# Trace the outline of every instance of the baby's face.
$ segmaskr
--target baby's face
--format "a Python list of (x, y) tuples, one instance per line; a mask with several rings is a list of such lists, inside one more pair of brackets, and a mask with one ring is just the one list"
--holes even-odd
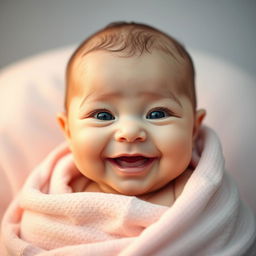
[(96, 51), (85, 56), (76, 67), (76, 73), (73, 78), (74, 82), (79, 89), (75, 92), (70, 101), (68, 116), (62, 120), (63, 125), (76, 165), (82, 174), (96, 183), (102, 192), (130, 195), (141, 195), (158, 189), (177, 177), (186, 169), (190, 161), (194, 134), (197, 127), (195, 127), (196, 117), (190, 100), (186, 95), (182, 95), (177, 91), (182, 73), (176, 63), (163, 53), (155, 51), (151, 54), (145, 54), (139, 57), (133, 57), (123, 58), (105, 51)]

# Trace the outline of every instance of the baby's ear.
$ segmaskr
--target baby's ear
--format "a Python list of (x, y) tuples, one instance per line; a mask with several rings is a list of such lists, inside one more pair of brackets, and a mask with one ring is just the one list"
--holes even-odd
[(196, 111), (195, 116), (194, 124), (193, 135), (193, 140), (195, 140), (197, 136), (201, 126), (204, 118), (205, 118), (206, 114), (206, 113), (205, 109), (200, 109)]
[(70, 137), (70, 133), (68, 125), (67, 115), (66, 112), (61, 112), (57, 114), (56, 118), (59, 125), (61, 129), (64, 133), (65, 137), (68, 139)]

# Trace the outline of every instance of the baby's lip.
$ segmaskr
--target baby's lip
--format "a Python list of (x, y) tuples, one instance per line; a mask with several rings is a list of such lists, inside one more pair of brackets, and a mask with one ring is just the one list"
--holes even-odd
[(131, 157), (130, 158), (142, 157), (147, 158), (156, 158), (156, 156), (154, 156), (147, 154), (135, 153), (131, 154), (127, 153), (123, 153), (112, 157), (107, 157), (110, 159), (124, 158), (123, 157), (127, 158)]
[(108, 158), (109, 161), (113, 164), (122, 169), (126, 169), (127, 171), (129, 168), (129, 173), (133, 168), (134, 170), (134, 172), (139, 172), (151, 163), (156, 159), (156, 157), (152, 157), (148, 155), (141, 154), (135, 153), (137, 154), (122, 154), (118, 155), (115, 157)]
[(146, 169), (156, 158), (157, 157), (152, 157), (148, 155), (140, 154), (136, 154), (120, 154), (114, 157), (108, 158), (106, 159), (116, 166), (122, 173), (136, 174), (134, 173), (143, 173)]

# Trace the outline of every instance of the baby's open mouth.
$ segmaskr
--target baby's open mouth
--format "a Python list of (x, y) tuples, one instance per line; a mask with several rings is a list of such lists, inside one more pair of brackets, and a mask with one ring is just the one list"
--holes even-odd
[(112, 158), (109, 160), (119, 166), (121, 168), (127, 168), (142, 167), (148, 164), (154, 160), (154, 158), (149, 158), (142, 156), (121, 156), (123, 157)]

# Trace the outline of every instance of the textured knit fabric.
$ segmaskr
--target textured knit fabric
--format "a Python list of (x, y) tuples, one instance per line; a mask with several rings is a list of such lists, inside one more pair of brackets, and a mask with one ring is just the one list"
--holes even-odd
[(224, 169), (224, 161), (220, 144), (216, 134), (207, 127), (201, 129), (197, 145), (199, 156), (198, 163), (180, 195), (171, 207), (162, 206), (146, 202), (132, 196), (87, 192), (73, 193), (68, 184), (72, 178), (79, 174), (73, 163), (71, 154), (65, 143), (55, 149), (41, 165), (31, 174), (21, 192), (6, 212), (2, 225), (2, 242), (6, 249), (6, 255), (15, 255), (30, 256), (34, 255), (47, 256), (56, 255), (65, 256), (72, 255), (111, 256), (115, 255), (128, 256), (155, 256), (224, 255), (228, 256), (253, 255), (252, 247), (255, 242), (256, 229), (254, 215), (241, 201), (236, 187)]

